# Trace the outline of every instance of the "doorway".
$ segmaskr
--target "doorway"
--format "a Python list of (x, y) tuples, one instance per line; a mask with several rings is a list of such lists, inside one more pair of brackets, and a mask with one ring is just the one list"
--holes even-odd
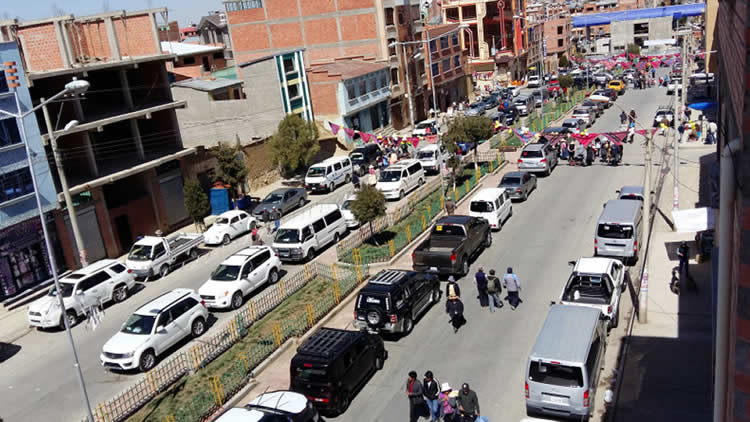
[(202, 63), (203, 69), (205, 72), (209, 72), (211, 71), (208, 57), (207, 56), (203, 56), (202, 59)]
[(115, 218), (115, 224), (119, 240), (120, 247), (122, 252), (128, 252), (133, 242), (132, 234), (129, 223), (128, 216), (126, 215), (121, 215)]

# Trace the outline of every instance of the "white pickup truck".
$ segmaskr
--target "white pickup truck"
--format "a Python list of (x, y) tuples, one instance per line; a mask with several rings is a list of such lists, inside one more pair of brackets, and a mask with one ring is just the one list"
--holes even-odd
[(561, 293), (560, 303), (566, 305), (584, 306), (599, 309), (607, 320), (609, 328), (617, 327), (619, 322), (619, 310), (620, 296), (626, 287), (625, 281), (625, 269), (620, 261), (613, 259), (599, 257), (581, 258), (577, 261), (568, 262), (573, 268), (570, 276)]
[(192, 233), (177, 233), (169, 237), (153, 236), (145, 236), (137, 241), (131, 248), (126, 261), (126, 265), (137, 278), (143, 278), (147, 279), (155, 276), (164, 277), (168, 274), (171, 266), (183, 255), (189, 255), (192, 260), (198, 257), (198, 247), (203, 241), (203, 235)]

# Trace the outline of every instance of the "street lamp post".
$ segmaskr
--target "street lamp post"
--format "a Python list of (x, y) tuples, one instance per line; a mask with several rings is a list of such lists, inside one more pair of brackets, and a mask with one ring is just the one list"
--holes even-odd
[(61, 312), (61, 317), (70, 345), (73, 356), (74, 364), (81, 393), (87, 413), (87, 417), (90, 422), (95, 421), (91, 408), (75, 344), (72, 336), (71, 327), (65, 312), (65, 307), (54, 253), (45, 221), (44, 214), (32, 159), (32, 152), (27, 141), (24, 118), (48, 103), (67, 94), (75, 95), (84, 93), (89, 88), (89, 83), (81, 80), (74, 80), (66, 85), (64, 90), (24, 113), (21, 112), (20, 98), (17, 91), (14, 92), (17, 113), (11, 113), (0, 109), (0, 113), (15, 117), (20, 128), (22, 140), (24, 144), (31, 176), (39, 216), (54, 282), (56, 294)]

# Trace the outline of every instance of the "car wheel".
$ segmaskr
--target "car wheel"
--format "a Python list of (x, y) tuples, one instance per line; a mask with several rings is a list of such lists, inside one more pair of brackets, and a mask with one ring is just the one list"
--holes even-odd
[(484, 246), (485, 248), (489, 248), (491, 246), (492, 242), (492, 237), (491, 230), (488, 230), (487, 233)]
[(231, 239), (232, 238), (228, 235), (230, 234), (225, 234), (222, 239), (222, 245), (226, 246), (227, 245), (230, 243)]
[(231, 308), (234, 309), (238, 309), (242, 306), (243, 302), (243, 297), (241, 293), (239, 292), (235, 292), (232, 297), (231, 300)]
[(168, 275), (169, 271), (169, 266), (167, 265), (163, 265), (160, 269), (159, 274), (160, 278), (164, 278)]
[(298, 204), (298, 208), (300, 208), (304, 207), (305, 203), (305, 200), (304, 199), (300, 199), (300, 200)]
[[(72, 328), (74, 326), (75, 326), (78, 321), (78, 317), (75, 311), (69, 310), (64, 314), (65, 319), (66, 317), (68, 321), (68, 326)], [(59, 325), (62, 330), (65, 330), (65, 323), (63, 319), (63, 317), (61, 317)]]
[(615, 316), (611, 323), (611, 328), (617, 328), (619, 324), (619, 316), (620, 318), (619, 311), (619, 305), (618, 308), (616, 311)]
[(196, 248), (192, 248), (189, 254), (191, 260), (194, 260), (198, 258), (198, 252)]
[(421, 177), (418, 181), (418, 185), (420, 186), (424, 185), (425, 182), (423, 178), (422, 180)]
[(432, 304), (437, 303), (439, 302), (441, 293), (439, 288), (437, 289), (433, 289), (433, 292), (432, 290), (430, 301)]
[(402, 190), (399, 191), (399, 195), (398, 199), (401, 200), (404, 196), (404, 191)]
[(313, 248), (310, 248), (307, 253), (306, 256), (306, 262), (312, 262), (312, 261), (314, 258), (315, 252)]
[(149, 350), (144, 351), (140, 358), (139, 364), (139, 368), (141, 372), (146, 372), (150, 370), (154, 367), (156, 362), (156, 358), (153, 350), (149, 349)]
[(335, 233), (334, 238), (334, 242), (332, 243), (336, 244), (338, 243), (340, 239), (340, 235), (337, 233)]
[(270, 270), (267, 281), (268, 284), (274, 284), (278, 282), (279, 278), (278, 272), (275, 268)]
[(468, 259), (469, 258), (465, 257), (462, 259), (461, 274), (464, 275), (465, 275), (469, 273), (469, 266)]
[(206, 328), (205, 326), (205, 322), (202, 317), (197, 317), (193, 322), (191, 326), (191, 335), (195, 338), (199, 337), (203, 334), (204, 334)]
[(333, 192), (335, 189), (335, 184), (333, 183), (332, 182), (329, 186), (329, 192)]
[(342, 391), (340, 394), (340, 401), (337, 410), (339, 414), (343, 414), (348, 408), (349, 404), (349, 393), (346, 391)]
[(522, 197), (522, 200), (525, 201), (526, 201), (528, 197), (528, 193), (526, 192), (525, 191)]
[(376, 357), (374, 365), (376, 370), (381, 370), (384, 366), (384, 361), (382, 357), (378, 356), (379, 357)]
[(351, 182), (351, 175), (347, 174), (345, 178), (345, 183), (347, 184)]
[(411, 317), (412, 316), (406, 316), (404, 317), (403, 330), (403, 334), (407, 335), (408, 334), (412, 331), (413, 327), (413, 321)]
[(121, 286), (116, 287), (113, 293), (113, 300), (118, 303), (119, 303), (125, 300), (128, 296), (128, 290), (126, 286), (123, 285)]

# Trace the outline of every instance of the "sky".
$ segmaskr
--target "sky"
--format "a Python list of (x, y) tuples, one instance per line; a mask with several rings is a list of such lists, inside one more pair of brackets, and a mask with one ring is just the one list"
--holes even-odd
[(198, 23), (201, 17), (207, 15), (210, 10), (223, 10), (223, 4), (221, 0), (31, 0), (14, 2), (10, 0), (0, 0), (0, 20), (18, 18), (23, 21), (42, 19), (62, 14), (70, 14), (81, 16), (98, 13), (106, 11), (127, 10), (133, 11), (151, 8), (167, 7), (169, 21), (177, 20), (181, 27), (188, 26), (191, 22)]

